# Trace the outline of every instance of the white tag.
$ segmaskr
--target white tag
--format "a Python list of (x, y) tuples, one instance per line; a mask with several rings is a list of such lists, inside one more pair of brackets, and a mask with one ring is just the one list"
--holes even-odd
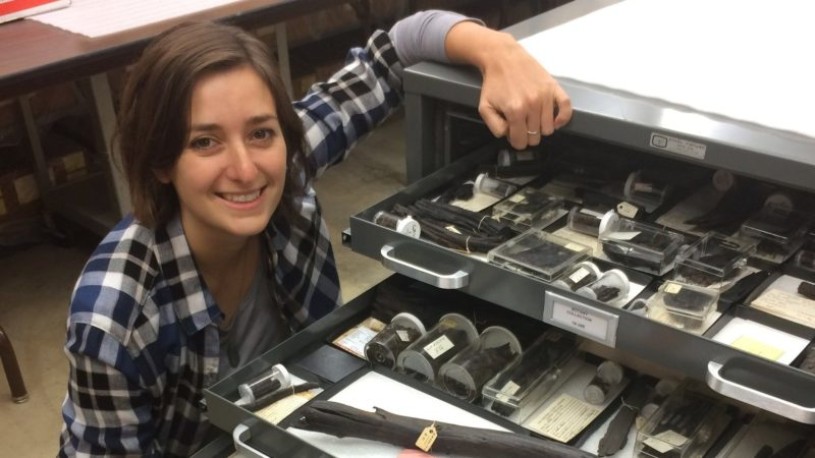
[(627, 202), (619, 202), (616, 208), (618, 212), (621, 216), (632, 219), (636, 217), (637, 213), (639, 212), (639, 208), (636, 206)]
[(666, 430), (652, 437), (645, 439), (643, 443), (663, 454), (667, 453), (680, 447), (687, 441), (686, 437), (679, 434), (672, 430)]
[(443, 335), (424, 347), (423, 350), (434, 360), (455, 346), (453, 342), (445, 335)]
[(584, 279), (590, 272), (587, 268), (583, 267), (580, 268), (580, 269), (572, 274), (568, 277), (573, 283), (577, 283)]
[(510, 380), (501, 388), (500, 392), (506, 396), (510, 396), (515, 395), (519, 391), (520, 387), (518, 384), (511, 380)]
[(404, 330), (400, 329), (395, 331), (399, 339), (404, 342), (408, 342), (410, 340), (409, 333)]
[(670, 283), (666, 285), (665, 290), (664, 288), (665, 293), (674, 295), (679, 293), (682, 289), (682, 286), (676, 283)]

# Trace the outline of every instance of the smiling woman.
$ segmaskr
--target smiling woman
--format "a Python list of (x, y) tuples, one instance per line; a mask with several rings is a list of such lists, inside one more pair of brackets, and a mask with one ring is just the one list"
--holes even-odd
[[(398, 22), (389, 33), (376, 31), (365, 47), (350, 51), (347, 65), (325, 83), (316, 84), (303, 100), (291, 103), (264, 44), (239, 28), (209, 23), (183, 24), (160, 35), (146, 50), (129, 77), (120, 104), (117, 141), (134, 208), (100, 243), (78, 280), (71, 300), (66, 348), (71, 370), (64, 408), (60, 455), (187, 456), (201, 445), (209, 424), (199, 404), (203, 389), (337, 307), (340, 301), (339, 281), (329, 237), (312, 183), (329, 166), (342, 161), (354, 144), (402, 104), (402, 66), (424, 59), (476, 64), (486, 75), (481, 107), (489, 127), (521, 148), (540, 139), (518, 134), (531, 130), (550, 132), (570, 119), (569, 100), (554, 80), (513, 39), (455, 14), (430, 10)], [(518, 78), (519, 67), (529, 78)], [(485, 52), (500, 46), (505, 52)]]
[(247, 237), (257, 235), (266, 227), (278, 205), (284, 188), (287, 149), (277, 117), (274, 98), (267, 86), (250, 66), (242, 66), (227, 72), (206, 75), (195, 84), (192, 94), (190, 116), (191, 127), (186, 144), (176, 162), (169, 170), (158, 171), (159, 180), (166, 185), (170, 183), (179, 196), (181, 219), (189, 243), (194, 252), (209, 246), (225, 247), (242, 244)]

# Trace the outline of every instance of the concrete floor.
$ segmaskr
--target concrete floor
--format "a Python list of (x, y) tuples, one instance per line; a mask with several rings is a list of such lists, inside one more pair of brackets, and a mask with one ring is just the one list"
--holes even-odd
[[(50, 245), (38, 245), (0, 258), (0, 321), (13, 343), (30, 397), (26, 403), (13, 404), (5, 375), (0, 372), (0, 457), (37, 457), (52, 456), (56, 453), (61, 422), (60, 407), (65, 394), (67, 378), (67, 362), (62, 351), (64, 342), (66, 313), (69, 296), (76, 278), (93, 247), (93, 243), (80, 243), (67, 248)], [(318, 183), (318, 192), (331, 231), (343, 289), (343, 297), (347, 301), (387, 277), (388, 273), (378, 262), (354, 253), (340, 244), (340, 232), (348, 226), (348, 218), (405, 186), (403, 121), (399, 114), (359, 144), (353, 154), (343, 163), (329, 170)]]

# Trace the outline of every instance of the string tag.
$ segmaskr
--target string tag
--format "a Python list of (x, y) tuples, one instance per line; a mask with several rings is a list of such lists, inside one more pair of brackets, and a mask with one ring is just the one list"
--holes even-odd
[(425, 452), (429, 452), (438, 436), (438, 433), (435, 426), (435, 421), (429, 426), (425, 427), (415, 443), (418, 448)]

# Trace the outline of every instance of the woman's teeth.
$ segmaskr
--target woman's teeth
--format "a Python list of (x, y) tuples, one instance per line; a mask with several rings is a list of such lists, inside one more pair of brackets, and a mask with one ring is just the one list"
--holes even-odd
[(260, 194), (260, 190), (254, 192), (246, 194), (225, 194), (224, 198), (229, 201), (238, 203), (249, 202), (254, 200), (258, 198)]

